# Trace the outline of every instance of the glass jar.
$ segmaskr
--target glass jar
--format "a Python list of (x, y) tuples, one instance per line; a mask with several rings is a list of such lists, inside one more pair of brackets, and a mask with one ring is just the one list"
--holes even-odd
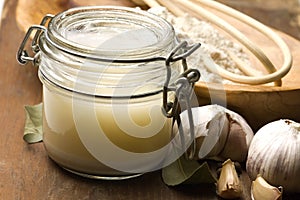
[[(169, 104), (167, 99), (176, 98), (169, 88), (175, 87), (175, 82), (181, 75), (181, 66), (176, 60), (185, 59), (186, 55), (176, 57), (176, 52), (180, 50), (172, 25), (161, 18), (142, 10), (132, 8), (99, 6), (101, 7), (82, 7), (71, 9), (54, 16), (46, 16), (40, 26), (32, 26), (26, 35), (18, 53), (19, 62), (25, 64), (28, 60), (39, 66), (39, 77), (43, 85), (43, 141), (50, 158), (64, 168), (77, 174), (93, 178), (112, 179), (122, 179), (158, 169), (169, 163), (165, 160), (170, 152), (172, 136), (172, 121), (168, 116), (168, 108), (163, 113), (162, 103), (166, 108)], [(37, 30), (32, 45), (35, 56), (31, 58), (24, 49), (26, 42), (34, 30)]]

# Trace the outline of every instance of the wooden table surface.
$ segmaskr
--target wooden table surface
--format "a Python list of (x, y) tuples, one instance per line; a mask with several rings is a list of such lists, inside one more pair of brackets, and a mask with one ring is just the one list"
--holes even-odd
[[(17, 4), (17, 0), (7, 0), (4, 6), (2, 21), (0, 31), (0, 57), (1, 61), (0, 68), (0, 145), (0, 200), (21, 199), (29, 200), (50, 199), (126, 199), (172, 199), (176, 200), (183, 199), (219, 199), (215, 194), (215, 185), (189, 185), (177, 187), (168, 187), (162, 182), (160, 171), (150, 173), (134, 179), (122, 181), (104, 181), (85, 179), (69, 173), (63, 170), (49, 159), (42, 143), (29, 145), (22, 140), (25, 116), (23, 107), (28, 104), (32, 105), (41, 102), (41, 84), (37, 77), (37, 69), (29, 65), (25, 66), (20, 66), (16, 60), (16, 52), (20, 43), (24, 36), (24, 32), (18, 27), (15, 18), (15, 12)], [(250, 199), (250, 189), (249, 187), (250, 181), (248, 177), (245, 173), (240, 177), (245, 187), (244, 193), (242, 199)], [(112, 3), (115, 4), (133, 6), (129, 1), (100, 1), (104, 4)], [(290, 196), (285, 199), (294, 199), (298, 196)]]

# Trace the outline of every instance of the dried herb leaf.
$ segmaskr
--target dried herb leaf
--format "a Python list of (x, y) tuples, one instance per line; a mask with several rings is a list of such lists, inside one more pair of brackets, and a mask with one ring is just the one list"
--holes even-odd
[(188, 184), (209, 183), (215, 183), (217, 180), (216, 176), (215, 176), (207, 162), (199, 163), (198, 161), (194, 160), (188, 160), (186, 159), (182, 156), (173, 163), (166, 167), (162, 169), (162, 177), (165, 184), (169, 186), (175, 186), (181, 184)]
[(25, 124), (24, 133), (23, 139), (28, 143), (34, 143), (41, 142), (42, 140), (42, 103), (40, 103), (40, 104), (32, 106), (25, 106), (26, 118)]

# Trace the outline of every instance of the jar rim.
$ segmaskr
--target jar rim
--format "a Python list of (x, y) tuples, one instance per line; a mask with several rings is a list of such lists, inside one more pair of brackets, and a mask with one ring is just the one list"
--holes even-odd
[[(86, 58), (93, 58), (107, 60), (111, 60), (122, 59), (130, 57), (131, 60), (143, 58), (144, 59), (165, 55), (169, 51), (164, 48), (174, 43), (175, 33), (173, 26), (164, 19), (151, 13), (139, 9), (120, 6), (88, 6), (86, 7), (79, 7), (70, 9), (58, 14), (49, 22), (47, 34), (49, 42), (65, 52), (78, 56)], [(101, 43), (102, 41), (95, 45), (93, 40), (101, 39), (101, 26), (104, 25), (106, 29), (110, 24), (112, 29), (114, 26), (123, 26), (120, 35), (117, 35)], [(83, 35), (91, 30), (84, 30), (87, 26), (91, 26), (91, 24), (96, 32), (91, 38), (86, 37)], [(124, 41), (125, 45), (129, 42), (135, 42), (136, 46), (120, 49), (118, 42), (121, 42)], [(74, 41), (73, 36), (67, 35), (71, 32), (77, 37), (84, 36), (84, 40)], [(140, 33), (147, 34), (145, 40), (154, 40), (152, 41), (142, 41), (143, 44), (139, 44), (145, 35), (140, 35)], [(122, 40), (117, 38), (121, 35), (124, 36)], [(114, 44), (118, 48), (113, 48)]]
[[(172, 79), (172, 81), (179, 76), (180, 71), (180, 65), (173, 63), (178, 60), (172, 60), (172, 70), (167, 69), (167, 60), (171, 60), (171, 54), (177, 42), (173, 26), (163, 18), (139, 9), (116, 6), (90, 6), (84, 7), (72, 8), (53, 17), (48, 24), (48, 29), (43, 32), (39, 37), (40, 61), (40, 71), (41, 78), (46, 77), (45, 81), (49, 81), (62, 88), (76, 92), (94, 96), (109, 97), (118, 97), (118, 98), (149, 95), (160, 93), (166, 84), (166, 80)], [(82, 21), (84, 26), (90, 22), (97, 28), (106, 23), (129, 26), (129, 31), (133, 23), (135, 28), (140, 26), (158, 35), (155, 42), (148, 45), (135, 47), (131, 49), (122, 49), (118, 51), (114, 49), (103, 49), (85, 45), (69, 39), (65, 34), (66, 27), (70, 29), (74, 28), (80, 36)], [(108, 27), (104, 25), (104, 30)]]

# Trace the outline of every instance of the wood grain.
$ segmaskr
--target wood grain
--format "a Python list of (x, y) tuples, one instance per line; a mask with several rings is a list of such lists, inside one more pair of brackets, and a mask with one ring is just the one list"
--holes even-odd
[[(0, 53), (1, 57), (0, 72), (0, 123), (1, 127), (0, 132), (1, 136), (0, 143), (0, 200), (21, 200), (34, 199), (32, 200), (57, 199), (69, 200), (78, 199), (112, 199), (116, 200), (129, 199), (172, 199), (176, 200), (197, 199), (218, 199), (215, 194), (215, 185), (194, 185), (175, 187), (168, 187), (164, 185), (161, 179), (159, 171), (147, 174), (135, 179), (124, 181), (99, 181), (82, 178), (71, 174), (63, 170), (49, 159), (42, 143), (31, 145), (26, 144), (22, 139), (25, 114), (23, 108), (26, 104), (35, 104), (41, 102), (41, 84), (37, 77), (37, 69), (29, 65), (24, 67), (19, 65), (16, 60), (16, 53), (19, 45), (24, 36), (24, 31), (18, 25), (15, 17), (17, 10), (24, 8), (19, 5), (17, 0), (7, 0), (5, 4), (0, 32)], [(244, 193), (242, 199), (249, 200), (250, 198), (249, 186), (250, 182), (247, 175), (243, 172), (241, 179), (245, 187)], [(113, 4), (132, 6), (131, 2), (123, 0), (107, 1), (99, 1), (99, 5), (115, 3)], [(36, 5), (31, 8), (40, 10), (41, 15), (48, 13), (51, 9), (50, 6), (43, 10)], [(286, 199), (297, 199), (298, 196), (289, 195)], [(29, 4), (32, 1), (25, 1)]]

